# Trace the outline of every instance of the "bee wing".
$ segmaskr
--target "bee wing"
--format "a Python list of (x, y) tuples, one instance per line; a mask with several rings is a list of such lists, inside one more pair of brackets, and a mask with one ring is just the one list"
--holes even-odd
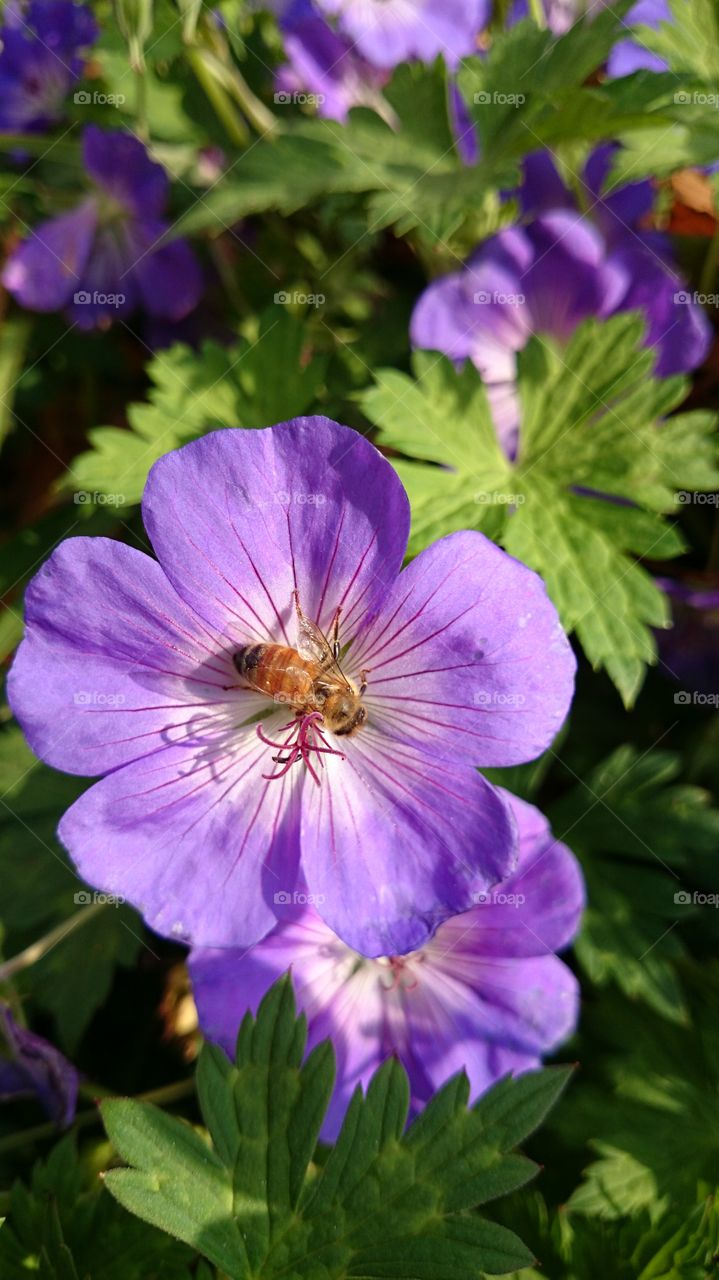
[(318, 626), (303, 615), (298, 618), (298, 638), (297, 647), (298, 651), (303, 658), (318, 663), (324, 672), (332, 672), (343, 685), (350, 686), (335, 657), (330, 642)]

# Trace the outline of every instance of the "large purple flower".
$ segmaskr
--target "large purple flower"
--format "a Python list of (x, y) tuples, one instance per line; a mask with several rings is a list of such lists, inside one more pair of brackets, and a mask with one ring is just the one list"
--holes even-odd
[(140, 140), (122, 130), (106, 131), (93, 125), (86, 128), (83, 137), (83, 160), (93, 190), (74, 210), (41, 223), (10, 256), (1, 275), (4, 285), (24, 308), (46, 312), (62, 310), (82, 329), (102, 327), (142, 306), (151, 316), (173, 320), (183, 319), (197, 304), (203, 287), (200, 267), (190, 247), (182, 240), (160, 243), (169, 225), (163, 217), (168, 193), (168, 179), (162, 167), (151, 160)]
[(380, 1063), (394, 1053), (409, 1072), (413, 1113), (455, 1072), (466, 1069), (474, 1098), (504, 1074), (534, 1068), (575, 1029), (579, 989), (572, 973), (553, 953), (567, 945), (576, 932), (584, 901), (583, 878), (573, 854), (552, 837), (545, 819), (534, 807), (507, 795), (521, 832), (517, 871), (470, 910), (443, 923), (426, 946), (408, 955), (366, 959), (338, 940), (312, 905), (301, 907), (249, 951), (193, 951), (190, 968), (201, 1027), (233, 1056), (237, 1030), (247, 1009), (255, 1010), (272, 982), (291, 967), (298, 1004), (308, 1017), (310, 1047), (330, 1036), (338, 1058), (337, 1082), (322, 1137), (334, 1140), (351, 1096), (358, 1083), (365, 1086)]
[(0, 1005), (0, 1042), (6, 1056), (0, 1056), (0, 1102), (23, 1097), (36, 1097), (52, 1120), (59, 1126), (64, 1128), (71, 1124), (75, 1114), (79, 1084), (78, 1072), (51, 1043), (17, 1023), (7, 1005)]
[(510, 456), (516, 451), (519, 414), (516, 386), (516, 354), (535, 332), (565, 341), (584, 318), (635, 309), (643, 311), (647, 326), (646, 344), (656, 348), (658, 373), (663, 376), (692, 369), (701, 363), (709, 348), (712, 331), (704, 312), (687, 296), (683, 280), (672, 265), (664, 237), (635, 229), (640, 218), (652, 205), (652, 192), (649, 183), (633, 183), (605, 198), (599, 194), (611, 159), (611, 147), (602, 147), (593, 154), (582, 178), (593, 216), (578, 212), (548, 153), (538, 153), (526, 160), (524, 184), (518, 194), (524, 215), (532, 220), (489, 238), (459, 271), (437, 279), (421, 294), (411, 320), (411, 338), (414, 346), (441, 351), (457, 361), (472, 359), (486, 382), (499, 437)]
[(89, 9), (66, 0), (34, 0), (26, 7), (18, 3), (6, 4), (0, 31), (0, 131), (12, 133), (42, 130), (60, 117), (66, 95), (79, 76), (82, 66), (81, 52), (94, 42), (98, 34), (97, 25)]
[[(408, 537), (408, 501), (395, 471), (361, 435), (316, 416), (257, 431), (226, 429), (206, 436), (159, 460), (150, 472), (143, 500), (144, 521), (159, 563), (125, 545), (99, 538), (72, 538), (59, 547), (31, 583), (26, 596), (26, 632), (9, 677), (9, 699), (36, 754), (54, 766), (78, 774), (107, 775), (78, 800), (60, 822), (61, 837), (85, 879), (135, 902), (153, 928), (201, 945), (251, 945), (271, 928), (302, 873), (310, 892), (323, 896), (322, 917), (349, 945), (372, 956), (421, 947), (442, 918), (467, 908), (473, 892), (498, 881), (513, 867), (516, 833), (505, 802), (474, 765), (507, 765), (535, 757), (549, 744), (566, 715), (573, 688), (574, 657), (540, 579), (477, 532), (456, 533), (431, 546), (400, 573)], [(338, 614), (343, 670), (357, 692), (364, 675), (366, 719), (351, 736), (336, 736), (317, 713), (295, 719), (294, 708), (251, 689), (252, 679), (238, 674), (238, 652), (267, 642), (297, 648), (299, 634), (294, 591), (306, 618), (330, 634)]]
[(388, 78), (388, 73), (375, 67), (359, 54), (350, 41), (337, 33), (313, 7), (310, 0), (294, 0), (283, 17), (281, 23), (288, 62), (278, 70), (277, 87), (280, 93), (293, 94), (307, 92), (315, 97), (318, 114), (342, 121), (346, 120), (350, 108), (360, 105), (374, 107), (381, 115), (389, 110), (381, 95), (381, 90)]
[(430, 62), (442, 54), (450, 65), (475, 51), (477, 35), (487, 23), (491, 7), (487, 0), (316, 0), (318, 9), (336, 21), (339, 32), (349, 38), (364, 58), (376, 67), (391, 68), (404, 61), (414, 58)]

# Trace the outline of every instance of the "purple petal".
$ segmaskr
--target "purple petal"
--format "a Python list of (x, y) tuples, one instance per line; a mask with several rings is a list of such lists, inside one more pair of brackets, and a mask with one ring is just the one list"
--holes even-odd
[(423, 61), (432, 61), (441, 53), (450, 65), (474, 51), (477, 36), (489, 19), (490, 7), (486, 0), (421, 0), (413, 7), (388, 4), (383, 0), (318, 0), (318, 4), (324, 13), (336, 16), (340, 30), (351, 38), (361, 53), (377, 67), (390, 68), (413, 57)]
[(656, 372), (661, 377), (692, 370), (702, 363), (709, 351), (712, 340), (712, 327), (701, 306), (694, 301), (677, 271), (663, 258), (665, 243), (663, 237), (624, 238), (610, 256), (626, 274), (627, 286), (619, 305), (622, 310), (639, 309), (643, 311), (648, 325), (645, 345), (658, 348)]
[(64, 307), (75, 292), (81, 288), (81, 278), (86, 268), (97, 224), (96, 206), (94, 200), (86, 200), (73, 211), (41, 223), (9, 257), (2, 274), (2, 283), (22, 306), (37, 311), (53, 311)]
[(82, 877), (105, 891), (127, 897), (156, 931), (199, 946), (246, 946), (260, 939), (276, 922), (274, 894), (293, 893), (297, 876), (300, 778), (294, 775), (270, 783), (262, 778), (268, 755), (250, 728), (189, 757), (187, 747), (168, 747), (151, 758), (126, 765), (90, 788), (63, 816), (58, 831)]
[(346, 760), (327, 755), (320, 787), (305, 784), (302, 809), (302, 864), (308, 887), (323, 918), (348, 945), (367, 957), (412, 951), (423, 944), (442, 919), (469, 906), (474, 889), (494, 884), (511, 870), (516, 856), (515, 832), (511, 814), (497, 791), (473, 770), (431, 760), (422, 750), (396, 742), (369, 723), (348, 745)]
[(212, 731), (213, 716), (235, 715), (241, 721), (258, 708), (259, 698), (248, 704), (248, 694), (226, 688), (238, 684), (231, 654), (176, 594), (157, 563), (139, 551), (109, 539), (77, 537), (62, 542), (26, 589), (26, 630), (8, 678), (9, 701), (35, 753), (52, 766), (83, 775), (97, 775), (173, 743), (186, 742), (189, 754), (194, 751), (197, 737)]
[(370, 722), (377, 722), (386, 733), (415, 741), (449, 759), (482, 766), (514, 764), (534, 758), (550, 744), (567, 715), (573, 692), (575, 658), (541, 579), (478, 532), (463, 532), (450, 535), (425, 550), (403, 571), (384, 604), (382, 613), (361, 636), (348, 656), (348, 670), (369, 672), (366, 699)]
[[(468, 952), (477, 956), (529, 957), (562, 950), (576, 934), (585, 904), (585, 886), (578, 861), (567, 847), (554, 839), (546, 819), (536, 808), (504, 792), (517, 821), (520, 837), (518, 867), (510, 877), (482, 896), (475, 910), (442, 927), (442, 937), (449, 937), (453, 930), (465, 937)], [(469, 933), (465, 929), (472, 917), (477, 926)]]
[(17, 1023), (6, 1005), (0, 1009), (0, 1022), (12, 1059), (0, 1061), (0, 1102), (21, 1096), (36, 1096), (50, 1118), (59, 1126), (65, 1128), (71, 1124), (75, 1114), (79, 1084), (79, 1073), (52, 1044)]
[(176, 321), (182, 320), (197, 306), (203, 291), (203, 278), (199, 263), (188, 243), (180, 239), (155, 249), (155, 245), (166, 228), (166, 224), (159, 223), (151, 228), (145, 224), (150, 250), (133, 264), (132, 271), (144, 307), (150, 316)]
[(292, 590), (298, 587), (303, 612), (327, 631), (338, 606), (342, 609), (343, 638), (350, 638), (361, 616), (376, 609), (394, 582), (406, 548), (409, 514), (407, 498), (394, 470), (362, 436), (323, 417), (305, 417), (264, 430), (227, 430), (215, 432), (160, 459), (150, 472), (143, 500), (143, 518), (160, 563), (180, 594), (211, 626), (234, 637), (236, 644), (273, 640), (294, 645), (297, 632), (292, 600)]
[(95, 183), (127, 209), (140, 218), (153, 218), (162, 214), (165, 207), (169, 185), (166, 174), (160, 165), (151, 160), (144, 145), (133, 135), (123, 130), (106, 130), (94, 125), (88, 125), (83, 132), (83, 159), (86, 170)]
[(309, 3), (294, 4), (282, 24), (285, 52), (290, 62), (279, 70), (278, 87), (287, 91), (308, 91), (319, 98), (317, 106), (319, 115), (344, 121), (352, 106), (376, 104), (387, 76), (360, 56), (348, 41), (339, 36), (313, 9)]

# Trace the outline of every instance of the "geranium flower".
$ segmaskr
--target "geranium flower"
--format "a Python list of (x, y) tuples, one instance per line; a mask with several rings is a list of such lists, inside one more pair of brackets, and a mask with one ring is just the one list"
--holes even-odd
[(670, 261), (668, 243), (663, 235), (636, 230), (639, 220), (652, 207), (652, 189), (648, 182), (630, 184), (606, 197), (599, 195), (611, 161), (611, 147), (601, 147), (592, 155), (582, 179), (591, 204), (591, 217), (577, 210), (575, 200), (562, 182), (549, 153), (537, 153), (525, 162), (525, 179), (518, 198), (528, 222), (502, 231), (486, 240), (461, 270), (439, 278), (429, 285), (416, 304), (411, 321), (411, 338), (414, 346), (441, 351), (456, 361), (471, 359), (485, 380), (499, 437), (509, 457), (516, 453), (519, 415), (516, 381), (516, 355), (536, 332), (564, 342), (584, 318), (637, 309), (643, 312), (647, 326), (646, 343), (657, 351), (657, 371), (661, 377), (690, 370), (702, 363), (711, 342), (711, 327), (703, 311), (686, 292), (684, 282)]
[(532, 806), (507, 795), (521, 832), (519, 864), (514, 874), (468, 911), (442, 923), (429, 943), (409, 955), (366, 959), (344, 944), (330, 930), (312, 905), (298, 909), (249, 951), (194, 951), (189, 963), (200, 1023), (205, 1034), (233, 1056), (237, 1032), (246, 1010), (255, 1011), (268, 987), (290, 967), (298, 1003), (308, 1018), (310, 1048), (330, 1036), (337, 1056), (337, 1082), (322, 1134), (326, 1141), (335, 1140), (355, 1086), (366, 1086), (375, 1070), (391, 1055), (396, 1055), (409, 1073), (413, 1112), (417, 1112), (453, 1073), (466, 1069), (474, 1099), (505, 1073), (533, 1069), (574, 1030), (578, 1009), (578, 985), (572, 973), (553, 953), (567, 945), (576, 932), (584, 902), (583, 880), (576, 859), (564, 845), (554, 841), (545, 818)]
[(183, 240), (160, 244), (169, 224), (163, 218), (168, 192), (168, 179), (162, 167), (151, 160), (140, 140), (121, 130), (103, 130), (91, 124), (83, 133), (83, 161), (93, 190), (74, 210), (41, 223), (9, 257), (2, 274), (2, 283), (24, 308), (45, 312), (61, 310), (82, 329), (105, 327), (141, 306), (152, 316), (173, 320), (183, 319), (196, 305), (202, 292), (201, 270), (191, 249)]
[[(407, 951), (423, 944), (442, 918), (468, 907), (472, 892), (497, 882), (513, 867), (516, 834), (505, 801), (473, 766), (510, 764), (536, 757), (553, 739), (567, 712), (573, 688), (574, 657), (540, 578), (477, 532), (456, 533), (432, 545), (400, 573), (408, 539), (409, 503), (395, 471), (363, 437), (325, 418), (313, 416), (259, 431), (224, 429), (160, 458), (150, 472), (143, 500), (144, 523), (159, 561), (107, 538), (71, 538), (57, 548), (26, 592), (26, 632), (9, 677), (9, 699), (35, 753), (53, 766), (79, 774), (107, 774), (63, 816), (59, 833), (84, 878), (135, 903), (156, 930), (202, 945), (248, 945), (266, 934), (302, 874), (310, 892), (323, 896), (322, 917), (351, 946), (372, 956)], [(300, 635), (294, 592), (306, 618), (330, 634), (338, 618), (343, 670), (357, 692), (365, 680), (362, 721), (350, 735), (335, 734), (316, 709), (297, 717), (283, 690), (273, 698), (256, 691), (238, 668), (254, 669), (257, 654), (246, 648), (271, 643), (296, 648)]]
[(316, 0), (318, 10), (335, 20), (340, 33), (348, 37), (362, 55), (376, 67), (391, 68), (413, 58), (430, 62), (441, 54), (451, 66), (475, 51), (477, 35), (487, 23), (492, 9), (487, 0)]
[(34, 0), (26, 7), (14, 2), (5, 5), (0, 33), (0, 132), (16, 133), (42, 130), (60, 118), (65, 99), (72, 85), (78, 80), (82, 67), (80, 51), (88, 48), (97, 38), (98, 28), (90, 9), (69, 0)]
[(49, 1042), (18, 1024), (7, 1005), (0, 1005), (0, 1102), (35, 1096), (50, 1118), (60, 1127), (65, 1128), (71, 1124), (75, 1114), (80, 1077), (74, 1066)]
[(370, 106), (385, 116), (389, 110), (388, 104), (382, 99), (381, 90), (388, 78), (388, 73), (374, 66), (359, 54), (350, 41), (334, 31), (308, 0), (293, 0), (280, 22), (287, 61), (278, 71), (276, 85), (280, 94), (308, 93), (312, 95), (319, 115), (344, 122), (352, 106)]

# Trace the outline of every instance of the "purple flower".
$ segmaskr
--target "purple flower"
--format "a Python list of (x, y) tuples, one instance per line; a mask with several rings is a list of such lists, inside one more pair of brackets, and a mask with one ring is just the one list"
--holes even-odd
[(36, 1096), (46, 1112), (57, 1125), (64, 1128), (70, 1125), (75, 1114), (79, 1082), (79, 1076), (76, 1070), (55, 1047), (43, 1038), (20, 1026), (13, 1017), (8, 1006), (4, 1005), (0, 1007), (0, 1041), (4, 1041), (5, 1057), (0, 1058), (0, 1101)]
[(704, 574), (694, 574), (687, 580), (660, 578), (657, 583), (669, 596), (672, 602), (673, 624), (672, 629), (656, 632), (662, 671), (671, 676), (687, 690), (708, 694), (719, 695), (719, 574)]
[(60, 117), (66, 95), (81, 73), (82, 61), (79, 52), (92, 44), (98, 36), (98, 28), (89, 9), (66, 0), (33, 0), (26, 8), (16, 3), (5, 5), (4, 23), (0, 31), (0, 131), (12, 133), (42, 130)]
[[(301, 875), (310, 892), (323, 896), (322, 917), (350, 946), (371, 956), (404, 952), (422, 945), (442, 919), (469, 906), (473, 892), (495, 883), (510, 872), (516, 852), (514, 822), (501, 795), (474, 768), (533, 759), (551, 742), (567, 712), (573, 689), (574, 657), (540, 578), (477, 532), (458, 532), (431, 546), (400, 572), (410, 524), (407, 497), (394, 470), (362, 436), (323, 417), (309, 417), (264, 430), (220, 430), (163, 457), (151, 470), (143, 500), (143, 519), (158, 561), (113, 540), (80, 537), (64, 541), (34, 579), (26, 595), (26, 632), (8, 680), (11, 703), (37, 755), (67, 772), (106, 776), (83, 795), (61, 820), (60, 835), (85, 879), (135, 902), (153, 928), (200, 945), (249, 946), (270, 930)], [(337, 622), (345, 679), (340, 703), (326, 701), (337, 686), (306, 675), (302, 663), (314, 654), (338, 678), (309, 623), (331, 636)], [(270, 657), (289, 678), (259, 693)], [(301, 656), (256, 647), (301, 644)], [(308, 624), (300, 624), (294, 591)]]
[(433, 61), (440, 53), (450, 65), (454, 65), (463, 57), (475, 52), (477, 36), (487, 23), (491, 12), (490, 0), (317, 0), (317, 9), (335, 20), (340, 34), (347, 37), (366, 60), (376, 67), (389, 69), (406, 60)]
[(472, 909), (441, 924), (431, 941), (409, 955), (366, 959), (336, 938), (312, 905), (299, 908), (250, 951), (194, 951), (190, 958), (190, 970), (201, 1027), (232, 1056), (239, 1024), (248, 1008), (254, 1011), (272, 982), (291, 967), (298, 1004), (308, 1018), (310, 1047), (330, 1036), (338, 1059), (337, 1082), (323, 1132), (325, 1140), (335, 1140), (352, 1093), (359, 1083), (366, 1087), (374, 1071), (388, 1056), (397, 1055), (410, 1076), (413, 1113), (454, 1073), (466, 1069), (474, 1099), (505, 1073), (533, 1069), (574, 1030), (578, 1009), (578, 985), (572, 973), (553, 953), (567, 945), (576, 932), (584, 902), (583, 878), (572, 852), (552, 838), (547, 822), (534, 807), (507, 795), (520, 831), (518, 870)]
[(24, 308), (46, 312), (61, 310), (82, 329), (105, 327), (141, 306), (153, 317), (180, 320), (196, 306), (202, 291), (202, 273), (190, 247), (183, 240), (160, 244), (169, 225), (163, 217), (168, 191), (168, 180), (162, 168), (151, 160), (141, 142), (126, 131), (105, 131), (93, 125), (83, 131), (83, 160), (93, 191), (74, 209), (40, 224), (9, 257), (2, 274), (2, 283)]
[(588, 164), (582, 181), (591, 204), (590, 216), (578, 212), (548, 153), (538, 153), (526, 161), (524, 183), (518, 194), (523, 212), (533, 219), (525, 225), (509, 228), (488, 239), (460, 270), (433, 281), (417, 301), (411, 322), (411, 340), (416, 347), (441, 351), (456, 361), (472, 360), (485, 380), (499, 437), (509, 457), (516, 453), (520, 412), (516, 388), (516, 355), (534, 333), (544, 333), (563, 342), (581, 321), (591, 316), (604, 317), (619, 311), (642, 310), (647, 326), (646, 343), (657, 351), (657, 372), (662, 376), (689, 370), (702, 363), (711, 342), (711, 327), (701, 308), (688, 299), (682, 280), (669, 259), (667, 243), (662, 235), (635, 230), (636, 221), (651, 207), (652, 193), (649, 183), (634, 183), (603, 198), (599, 193), (611, 159), (611, 147), (598, 148)]
[(315, 97), (318, 114), (341, 121), (346, 120), (349, 110), (359, 105), (372, 107), (381, 114), (386, 114), (388, 107), (381, 97), (381, 90), (388, 78), (388, 73), (373, 66), (357, 52), (349, 40), (337, 34), (315, 10), (309, 0), (294, 0), (281, 22), (288, 62), (279, 69), (276, 84), (280, 94), (309, 93)]

